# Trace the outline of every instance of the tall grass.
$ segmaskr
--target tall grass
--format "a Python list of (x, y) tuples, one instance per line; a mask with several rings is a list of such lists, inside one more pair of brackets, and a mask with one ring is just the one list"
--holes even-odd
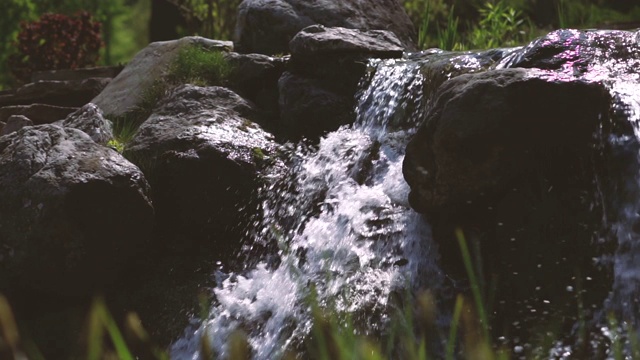
[[(467, 301), (464, 295), (458, 295), (454, 303), (447, 334), (440, 333), (442, 325), (436, 322), (438, 307), (431, 293), (423, 292), (413, 297), (407, 292), (403, 302), (390, 306), (388, 331), (378, 337), (363, 335), (362, 329), (358, 329), (348, 314), (339, 314), (330, 308), (321, 308), (313, 286), (307, 299), (313, 319), (312, 331), (303, 343), (303, 354), (289, 352), (281, 355), (285, 359), (308, 358), (322, 360), (345, 360), (349, 359), (376, 360), (396, 358), (411, 360), (442, 359), (451, 360), (460, 358), (497, 360), (510, 359), (510, 351), (495, 346), (491, 341), (489, 320), (477, 270), (466, 239), (461, 230), (456, 230), (456, 236), (470, 285), (473, 301)], [(96, 297), (87, 316), (87, 335), (84, 343), (86, 360), (109, 359), (148, 359), (165, 360), (169, 359), (167, 352), (154, 344), (135, 313), (128, 313), (121, 329), (109, 312), (102, 298)], [(0, 358), (15, 358), (44, 359), (36, 346), (21, 338), (11, 309), (6, 299), (0, 295)], [(637, 334), (626, 322), (622, 326), (614, 314), (609, 314), (606, 335), (610, 341), (608, 357), (615, 360), (640, 358)], [(251, 357), (251, 349), (245, 334), (238, 329), (228, 340), (228, 359), (247, 359)], [(213, 351), (206, 332), (200, 342), (200, 359), (215, 359), (217, 355)], [(549, 354), (554, 341), (545, 345), (541, 344), (534, 354), (544, 357)], [(208, 316), (209, 303), (203, 300), (201, 318)], [(443, 348), (439, 347), (434, 341), (442, 344)]]

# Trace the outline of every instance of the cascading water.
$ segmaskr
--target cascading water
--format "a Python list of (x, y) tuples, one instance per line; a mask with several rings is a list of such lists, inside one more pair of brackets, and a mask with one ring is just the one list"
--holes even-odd
[[(272, 193), (266, 203), (262, 234), (275, 233), (280, 248), (278, 266), (270, 266), (264, 261), (245, 274), (227, 274), (214, 292), (218, 303), (207, 320), (191, 335), (177, 341), (172, 348), (172, 358), (179, 359), (199, 358), (200, 337), (208, 336), (216, 353), (224, 358), (230, 335), (238, 328), (246, 331), (255, 359), (276, 359), (311, 331), (312, 322), (308, 297), (313, 285), (317, 294), (317, 302), (322, 306), (330, 305), (338, 313), (349, 313), (354, 320), (368, 325), (368, 331), (374, 332), (384, 327), (389, 297), (392, 292), (404, 293), (410, 290), (406, 286), (424, 286), (437, 287), (442, 277), (436, 265), (430, 239), (430, 229), (421, 216), (410, 209), (407, 200), (409, 189), (402, 176), (402, 163), (406, 143), (418, 124), (420, 115), (422, 79), (418, 62), (387, 61), (379, 63), (368, 87), (359, 95), (356, 124), (341, 128), (322, 139), (316, 151), (308, 151), (298, 154), (297, 165), (293, 171), (294, 186), (285, 186), (286, 191)], [(283, 218), (294, 220), (279, 222)]]
[[(264, 189), (263, 221), (255, 232), (254, 241), (260, 244), (274, 238), (280, 250), (273, 256), (267, 256), (253, 268), (241, 273), (217, 274), (216, 303), (208, 318), (172, 345), (172, 359), (199, 359), (202, 337), (206, 337), (214, 352), (222, 358), (229, 354), (227, 346), (232, 335), (238, 329), (246, 333), (254, 359), (278, 358), (290, 350), (297, 352), (312, 328), (311, 297), (321, 306), (351, 317), (366, 333), (381, 334), (389, 320), (390, 297), (420, 289), (442, 290), (446, 278), (436, 263), (437, 254), (428, 223), (408, 206), (409, 188), (403, 177), (402, 164), (407, 143), (425, 117), (431, 93), (443, 82), (454, 76), (486, 70), (526, 66), (527, 62), (539, 55), (535, 47), (506, 49), (473, 54), (434, 52), (414, 55), (404, 60), (373, 61), (369, 78), (357, 98), (357, 122), (327, 135), (315, 149), (296, 148), (288, 175)], [(630, 329), (637, 329), (639, 320), (640, 278), (638, 228), (640, 185), (640, 47), (640, 34), (559, 33), (571, 40), (591, 36), (592, 48), (585, 48), (582, 43), (557, 56), (562, 66), (554, 68), (553, 61), (540, 63), (550, 68), (545, 77), (551, 81), (581, 81), (600, 84), (611, 93), (613, 100), (612, 116), (632, 125), (634, 134), (612, 132), (605, 141), (612, 151), (631, 157), (624, 169), (625, 189), (609, 194), (609, 218), (603, 220), (618, 243), (618, 250), (607, 260), (605, 255), (596, 261), (613, 263), (612, 289), (595, 322), (604, 337), (614, 341), (604, 315), (610, 311), (631, 322)], [(549, 357), (565, 358), (573, 356), (572, 346), (561, 342), (547, 349)], [(561, 58), (567, 54), (578, 59), (586, 51), (588, 63)], [(570, 48), (570, 40), (559, 38), (558, 42)], [(523, 350), (522, 343), (514, 347), (515, 354)], [(448, 327), (446, 318), (441, 326)]]

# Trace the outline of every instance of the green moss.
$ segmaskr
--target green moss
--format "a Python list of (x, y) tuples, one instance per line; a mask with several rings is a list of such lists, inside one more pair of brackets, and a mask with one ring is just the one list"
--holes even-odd
[(266, 157), (266, 156), (261, 148), (257, 147), (256, 147), (252, 149), (252, 150), (254, 158), (261, 161), (265, 159)]

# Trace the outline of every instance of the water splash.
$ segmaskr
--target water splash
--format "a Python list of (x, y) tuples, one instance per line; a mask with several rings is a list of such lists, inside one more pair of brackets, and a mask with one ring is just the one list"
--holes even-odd
[(218, 303), (209, 317), (193, 332), (173, 344), (172, 359), (199, 359), (200, 338), (207, 335), (215, 353), (224, 358), (227, 354), (227, 342), (234, 331), (239, 328), (246, 333), (255, 359), (270, 359), (282, 356), (285, 351), (296, 348), (311, 329), (312, 321), (308, 299), (312, 286), (317, 293), (318, 304), (351, 317), (355, 321), (370, 324), (364, 332), (377, 332), (386, 325), (390, 293), (406, 293), (412, 286), (438, 286), (440, 272), (435, 263), (435, 253), (430, 246), (430, 229), (421, 217), (410, 209), (407, 200), (409, 189), (403, 178), (401, 169), (406, 143), (417, 125), (420, 114), (416, 109), (425, 107), (421, 104), (422, 76), (417, 62), (387, 61), (371, 63), (375, 70), (370, 79), (370, 85), (358, 95), (357, 122), (352, 127), (344, 127), (322, 139), (316, 151), (298, 150), (292, 185), (284, 186), (282, 192), (272, 193), (265, 205), (265, 223), (261, 234), (275, 233), (279, 246), (279, 264), (274, 267), (262, 262), (245, 274), (229, 274), (214, 291)]

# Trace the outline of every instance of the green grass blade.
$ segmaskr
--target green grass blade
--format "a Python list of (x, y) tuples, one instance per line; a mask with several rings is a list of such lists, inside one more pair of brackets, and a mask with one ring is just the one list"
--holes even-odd
[(463, 297), (459, 294), (456, 301), (448, 339), (445, 359), (449, 360), (453, 360), (454, 356), (455, 346), (457, 333), (461, 315), (464, 303)]
[(481, 294), (481, 290), (479, 287), (479, 282), (474, 271), (470, 253), (463, 233), (461, 229), (455, 229), (456, 237), (458, 241), (469, 280), (477, 311), (480, 318), (481, 325), (484, 332), (485, 338), (488, 338), (488, 332), (489, 326), (484, 304)]

